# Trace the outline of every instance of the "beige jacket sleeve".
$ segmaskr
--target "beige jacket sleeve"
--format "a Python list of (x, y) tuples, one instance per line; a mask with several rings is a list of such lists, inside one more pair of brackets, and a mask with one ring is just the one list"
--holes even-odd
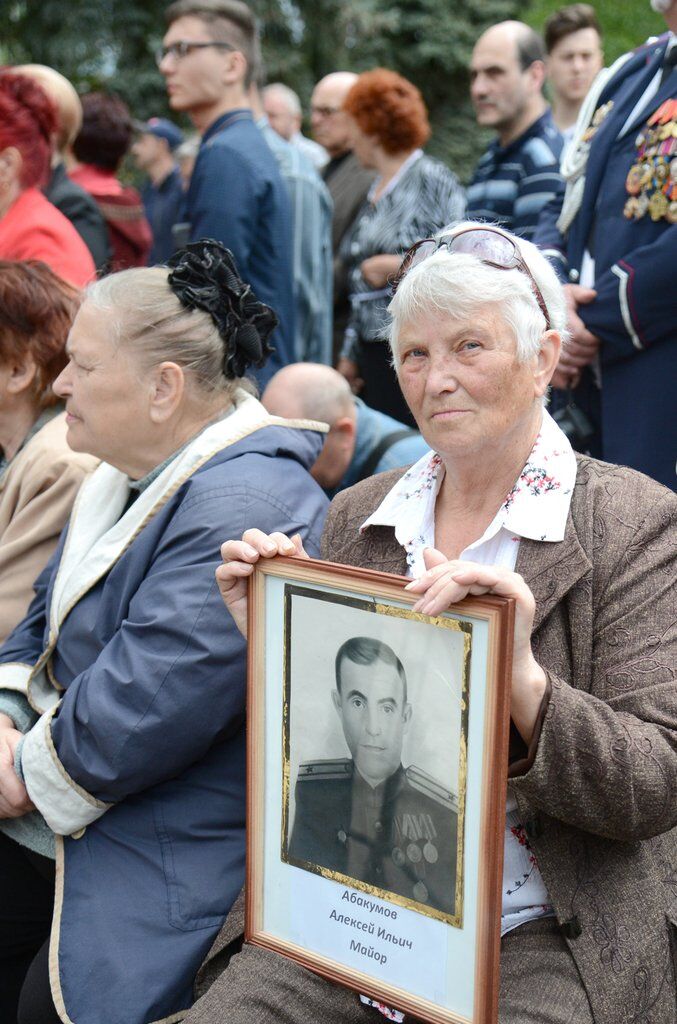
[(70, 451), (65, 440), (65, 416), (59, 415), (45, 425), (13, 460), (4, 478), (0, 492), (0, 644), (25, 615), (33, 593), (33, 584), (47, 563), (57, 544), (59, 536), (69, 516), (76, 495), (84, 476), (96, 467), (97, 461), (90, 456)]

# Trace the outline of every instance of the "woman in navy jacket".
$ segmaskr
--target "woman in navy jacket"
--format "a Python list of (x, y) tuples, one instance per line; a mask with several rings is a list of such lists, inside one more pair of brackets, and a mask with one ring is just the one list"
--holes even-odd
[[(316, 552), (327, 501), (308, 473), (321, 445), (318, 424), (272, 419), (241, 382), (247, 366), (262, 364), (275, 317), (238, 278), (229, 253), (215, 243), (201, 242), (173, 258), (174, 268), (130, 270), (93, 285), (68, 337), (69, 363), (54, 386), (66, 402), (69, 444), (102, 459), (102, 464), (82, 488), (56, 554), (38, 581), (30, 611), (0, 651), (0, 869), (3, 881), (0, 933), (1, 1020), (26, 1022), (59, 1020), (97, 1024), (143, 1024), (178, 1020), (192, 1001), (192, 980), (244, 879), (244, 772), (245, 642), (224, 612), (214, 577), (221, 537), (241, 534), (252, 522), (269, 532), (297, 533)], [(56, 896), (49, 874), (56, 854)]]

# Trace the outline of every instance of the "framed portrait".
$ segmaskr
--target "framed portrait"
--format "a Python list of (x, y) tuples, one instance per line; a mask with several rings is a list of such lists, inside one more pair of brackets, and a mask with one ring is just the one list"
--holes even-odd
[(249, 605), (247, 876), (246, 940), (293, 958), (306, 967), (369, 998), (436, 1024), (492, 1024), (497, 1020), (502, 866), (508, 750), (510, 687), (514, 601), (496, 597), (468, 598), (435, 618), (412, 611), (416, 598), (405, 591), (406, 578), (313, 560), (278, 558), (259, 562), (251, 579)]

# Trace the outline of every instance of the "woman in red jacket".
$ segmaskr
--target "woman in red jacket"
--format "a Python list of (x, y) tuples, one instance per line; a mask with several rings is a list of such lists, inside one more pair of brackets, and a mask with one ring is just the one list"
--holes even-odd
[(40, 187), (48, 178), (52, 143), (58, 124), (56, 109), (40, 86), (29, 77), (5, 71), (0, 76), (0, 258), (7, 260), (38, 259), (44, 261), (60, 277), (78, 287), (84, 287), (95, 275), (95, 267), (89, 251), (74, 227), (41, 193)]

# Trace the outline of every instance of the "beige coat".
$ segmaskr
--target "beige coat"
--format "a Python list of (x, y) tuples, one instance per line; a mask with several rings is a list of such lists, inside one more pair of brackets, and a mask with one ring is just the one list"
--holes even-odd
[(53, 418), (37, 432), (11, 462), (0, 484), (0, 644), (4, 641), (25, 614), (33, 594), (33, 583), (46, 564), (56, 546), (60, 533), (68, 518), (77, 491), (84, 476), (96, 467), (98, 461), (91, 456), (73, 452), (67, 444), (65, 412)]
[[(677, 498), (667, 489), (639, 473), (579, 456), (577, 477), (564, 539), (559, 544), (521, 540), (516, 568), (536, 596), (536, 612), (532, 641), (536, 658), (547, 673), (550, 684), (539, 733), (531, 747), (512, 758), (509, 773), (520, 812), (562, 930), (588, 996), (595, 1024), (675, 1024), (677, 952), (677, 625), (675, 590), (677, 538)], [(198, 977), (198, 996), (215, 983), (187, 1019), (188, 1024), (213, 1024), (219, 1011), (232, 1010), (232, 992), (242, 971), (255, 978), (258, 960), (264, 964), (285, 1020), (296, 1024), (317, 1020), (351, 1022), (365, 1019), (356, 997), (263, 950), (247, 946), (220, 978), (242, 930), (242, 901), (237, 902)], [(390, 527), (374, 526), (359, 534), (359, 528), (404, 471), (396, 470), (365, 481), (341, 493), (331, 505), (323, 536), (323, 557), (338, 562), (401, 574), (406, 572), (405, 554)], [(250, 998), (248, 1015), (224, 1014), (231, 1024), (267, 1019)]]

